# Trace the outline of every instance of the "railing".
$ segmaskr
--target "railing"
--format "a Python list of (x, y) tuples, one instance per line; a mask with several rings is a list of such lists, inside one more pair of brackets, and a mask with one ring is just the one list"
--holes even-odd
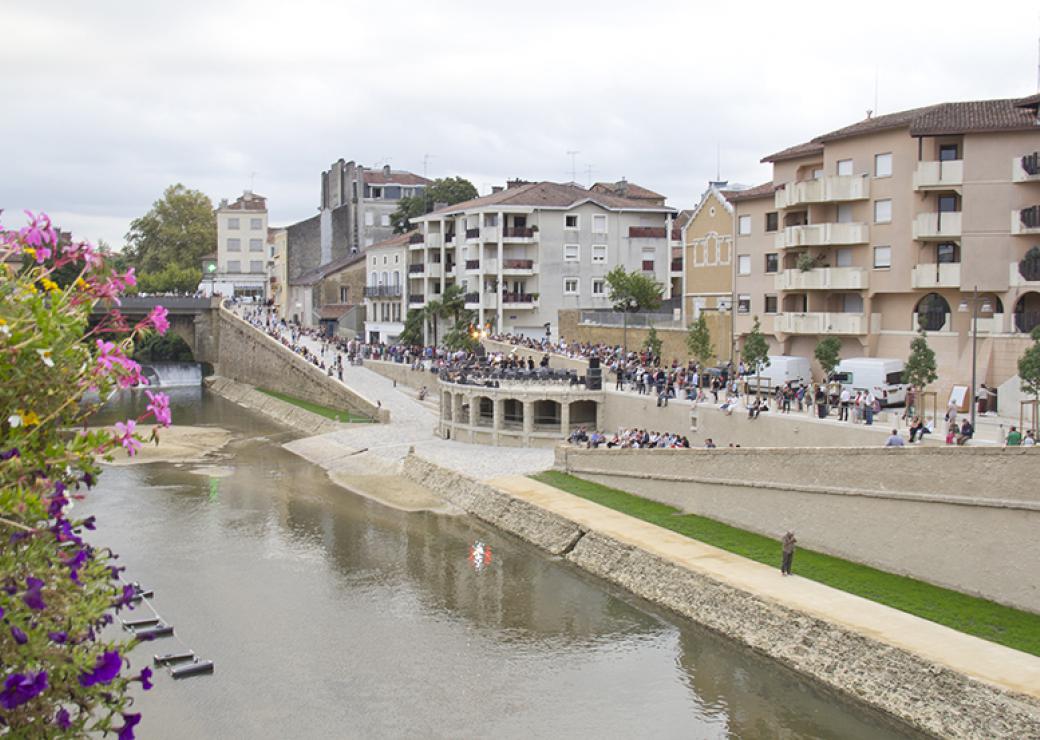
[(914, 173), (913, 180), (915, 189), (936, 188), (940, 189), (959, 186), (963, 184), (963, 160), (941, 160), (939, 161), (926, 161), (918, 162)]
[(922, 263), (913, 267), (911, 278), (911, 284), (913, 288), (927, 289), (944, 287), (953, 288), (959, 288), (961, 284), (961, 265), (957, 263)]
[(468, 239), (475, 239), (480, 237), (480, 231), (479, 226), (475, 228), (469, 228), (465, 230), (465, 237)]
[(527, 259), (503, 259), (503, 270), (532, 270), (534, 267), (534, 261)]
[(469, 292), (464, 295), (464, 303), (469, 304), (479, 303), (479, 293), (475, 292)]
[(782, 249), (811, 246), (851, 245), (869, 242), (869, 227), (862, 223), (844, 223), (831, 222), (827, 223), (798, 225), (785, 227), (774, 236), (774, 248)]
[(785, 291), (804, 290), (836, 290), (840, 289), (855, 290), (867, 289), (869, 278), (865, 269), (853, 267), (828, 268), (816, 268), (806, 271), (798, 269), (787, 269), (776, 274), (774, 281), (775, 290)]
[(423, 243), (425, 237), (421, 234), (415, 234), (410, 236), (408, 240), (408, 244), (418, 244)]
[(503, 292), (503, 303), (512, 303), (533, 304), (535, 300), (534, 294), (522, 293)]
[(843, 202), (869, 198), (869, 181), (864, 175), (837, 175), (788, 183), (775, 192), (774, 203), (777, 208), (784, 209), (804, 204), (830, 202)]
[(626, 325), (633, 327), (646, 327), (653, 326), (661, 328), (669, 327), (674, 328), (684, 328), (683, 320), (676, 320), (674, 313), (630, 313), (626, 316), (623, 312), (596, 310), (581, 310), (579, 319), (581, 324), (620, 327)]
[(408, 303), (413, 304), (417, 303), (421, 304), (425, 302), (425, 298), (423, 294), (408, 293)]
[(535, 233), (534, 229), (529, 227), (506, 227), (503, 231), (503, 236), (507, 238), (530, 238), (534, 237)]
[(681, 272), (683, 268), (683, 261), (680, 257), (679, 259), (673, 259), (670, 264), (670, 270), (673, 272)]
[(425, 270), (425, 263), (418, 263), (409, 265), (408, 272), (411, 274), (422, 274)]
[(1023, 227), (1030, 229), (1040, 228), (1040, 205), (1036, 205), (1031, 207), (1025, 208), (1020, 211), (1020, 221)]
[(368, 298), (389, 297), (400, 297), (402, 294), (402, 287), (399, 285), (380, 285), (376, 286), (364, 286), (364, 297)]
[(1021, 166), (1025, 173), (1031, 176), (1040, 175), (1040, 152), (1036, 152), (1023, 156), (1021, 159)]
[(631, 226), (629, 229), (629, 238), (665, 238), (666, 234), (666, 227), (639, 227)]
[(471, 260), (465, 260), (465, 270), (478, 270), (480, 267), (480, 259), (473, 259)]
[(959, 237), (961, 233), (961, 213), (956, 211), (945, 211), (943, 212), (930, 212), (918, 214), (914, 220), (912, 234), (914, 239), (942, 239)]

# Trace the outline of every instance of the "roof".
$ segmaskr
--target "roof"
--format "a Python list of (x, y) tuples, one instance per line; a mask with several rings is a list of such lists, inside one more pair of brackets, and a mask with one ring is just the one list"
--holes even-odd
[(455, 213), (492, 206), (514, 206), (538, 208), (569, 208), (585, 202), (593, 202), (609, 210), (646, 210), (660, 212), (675, 212), (668, 206), (650, 204), (643, 200), (624, 198), (601, 192), (594, 192), (576, 185), (542, 181), (505, 189), (499, 192), (455, 204), (438, 210), (414, 220), (421, 221), (434, 216)]
[(318, 316), (320, 320), (337, 320), (354, 308), (354, 304), (326, 304), (318, 309)]
[(940, 104), (915, 117), (911, 124), (910, 132), (911, 136), (951, 134), (969, 132), (1014, 131), (1019, 130), (1038, 129), (1037, 114), (1030, 108), (1036, 105), (1040, 95), (1022, 99), (1002, 99)]
[(614, 183), (598, 182), (591, 186), (590, 191), (615, 195), (621, 197), (638, 200), (659, 200), (663, 202), (667, 197), (641, 186), (623, 179)]
[(404, 233), (395, 235), (387, 239), (375, 243), (366, 247), (366, 251), (377, 248), (396, 247), (407, 247), (410, 237), (418, 233), (417, 228)]
[(813, 141), (793, 146), (762, 158), (760, 162), (773, 162), (799, 158), (819, 153), (823, 151), (823, 145)]
[(760, 185), (742, 190), (736, 191), (731, 190), (718, 192), (730, 203), (761, 198), (768, 197), (772, 198), (776, 188), (771, 180)]
[(359, 252), (358, 254), (353, 254), (337, 259), (318, 267), (314, 268), (303, 273), (297, 277), (289, 281), (291, 285), (302, 285), (304, 286), (316, 284), (325, 278), (350, 266), (363, 261), (365, 257), (364, 253)]
[(696, 209), (682, 209), (675, 217), (673, 221), (673, 229), (681, 229), (687, 225), (694, 216), (696, 212)]
[(426, 185), (432, 183), (429, 179), (407, 171), (393, 170), (388, 174), (383, 170), (365, 170), (363, 176), (365, 184), (374, 185), (396, 184), (397, 185)]
[(220, 210), (257, 211), (266, 211), (266, 198), (246, 190), (241, 197), (237, 198), (233, 203), (222, 202), (220, 206)]

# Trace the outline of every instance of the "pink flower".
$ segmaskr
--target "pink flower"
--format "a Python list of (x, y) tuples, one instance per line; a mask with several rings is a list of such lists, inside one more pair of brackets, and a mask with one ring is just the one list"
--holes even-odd
[(135, 268), (131, 267), (121, 276), (115, 276), (127, 287), (132, 287), (136, 285)]
[(125, 423), (116, 421), (115, 428), (117, 434), (116, 439), (124, 448), (131, 457), (135, 455), (141, 446), (140, 442), (132, 436), (135, 430), (136, 424), (135, 420), (127, 420)]
[(155, 307), (147, 317), (146, 322), (151, 324), (160, 335), (164, 335), (169, 328), (168, 313), (167, 309), (161, 305)]
[(118, 347), (113, 343), (97, 339), (96, 343), (99, 353), (97, 359), (98, 368), (107, 373), (112, 369), (114, 363), (119, 363), (123, 359), (122, 354)]
[(126, 372), (119, 375), (117, 381), (120, 388), (127, 389), (139, 385), (148, 385), (148, 380), (141, 373), (141, 366), (135, 361), (125, 357), (113, 358), (115, 363), (119, 364)]
[(51, 250), (43, 245), (48, 244), (57, 244), (56, 233), (52, 227), (49, 217), (44, 212), (36, 215), (27, 210), (25, 212), (30, 221), (30, 225), (22, 228), (19, 232), (19, 236), (32, 247), (37, 249), (37, 262), (42, 263), (44, 259), (51, 256)]
[(169, 406), (169, 397), (163, 393), (153, 393), (150, 391), (144, 391), (149, 400), (146, 410), (153, 414), (157, 422), (161, 424), (165, 427), (169, 427), (172, 421), (172, 415)]

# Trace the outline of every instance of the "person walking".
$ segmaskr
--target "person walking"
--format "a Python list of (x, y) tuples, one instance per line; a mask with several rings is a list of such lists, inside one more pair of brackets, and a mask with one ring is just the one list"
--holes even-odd
[(792, 563), (797, 541), (793, 531), (786, 532), (781, 541), (782, 547), (782, 557), (781, 572), (783, 576), (791, 575)]

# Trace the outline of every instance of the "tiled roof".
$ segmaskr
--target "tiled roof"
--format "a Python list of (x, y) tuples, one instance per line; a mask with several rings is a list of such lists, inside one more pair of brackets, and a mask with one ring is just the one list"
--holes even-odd
[(220, 208), (222, 210), (259, 211), (266, 211), (266, 198), (257, 194), (248, 192), (242, 195), (232, 203), (222, 204)]
[(554, 208), (566, 208), (585, 201), (592, 201), (610, 210), (651, 210), (661, 212), (671, 212), (675, 210), (665, 206), (654, 205), (643, 201), (587, 190), (579, 186), (543, 181), (519, 186), (443, 208), (428, 214), (424, 218), (437, 215), (456, 213), (478, 208), (499, 205)]
[(855, 123), (816, 137), (811, 141), (822, 143), (829, 141), (886, 130), (910, 126), (916, 118), (940, 106), (933, 105), (882, 115), (870, 117)]
[(915, 117), (910, 126), (910, 134), (915, 136), (965, 133), (970, 132), (1006, 131), (1038, 129), (1036, 113), (1030, 109), (1032, 97), (1024, 99), (1004, 99), (947, 103), (934, 106), (923, 113)]
[(762, 162), (773, 162), (798, 158), (822, 152), (823, 150), (823, 145), (813, 141), (793, 146), (767, 156), (760, 160)]
[(695, 209), (682, 209), (676, 216), (673, 221), (673, 229), (682, 229), (692, 218), (695, 212)]
[(719, 191), (728, 202), (736, 202), (774, 196), (775, 187), (772, 181), (753, 187), (738, 191), (730, 190)]
[(337, 320), (354, 308), (354, 304), (328, 304), (321, 307), (318, 312), (319, 319), (326, 320)]
[(604, 193), (626, 198), (640, 200), (665, 200), (666, 196), (655, 192), (634, 183), (623, 180), (615, 183), (597, 182), (589, 190), (592, 192)]
[(383, 247), (388, 247), (407, 246), (410, 237), (418, 233), (418, 229), (414, 229), (405, 233), (395, 235), (387, 239), (375, 243), (367, 247), (366, 250)]
[(432, 182), (428, 179), (406, 171), (398, 171), (394, 170), (387, 174), (382, 170), (365, 170), (364, 175), (364, 180), (365, 184), (374, 185), (397, 184), (395, 185), (426, 185)]
[(303, 273), (294, 279), (289, 281), (291, 285), (297, 285), (304, 286), (316, 284), (326, 277), (364, 260), (365, 256), (363, 253), (349, 255), (332, 261), (324, 265), (314, 268)]

